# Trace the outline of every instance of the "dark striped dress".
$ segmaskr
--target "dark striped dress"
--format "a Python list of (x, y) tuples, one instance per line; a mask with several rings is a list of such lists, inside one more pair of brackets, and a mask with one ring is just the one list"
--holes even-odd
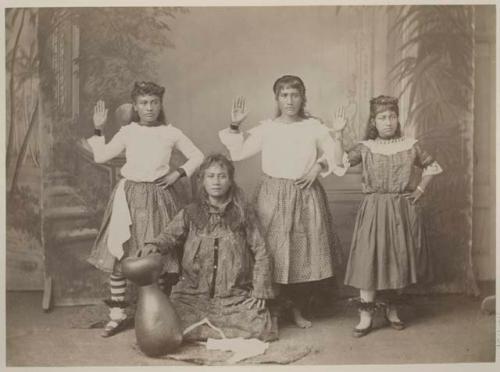
[(433, 275), (431, 256), (425, 232), (421, 202), (413, 204), (403, 195), (416, 189), (423, 169), (425, 174), (439, 174), (442, 170), (433, 158), (422, 149), (414, 139), (404, 137), (393, 140), (371, 140), (362, 142), (347, 153), (351, 167), (362, 162), (362, 190), (366, 195), (360, 206), (355, 225), (345, 278), (345, 284), (361, 289), (370, 290), (400, 289), (415, 283), (432, 280)]

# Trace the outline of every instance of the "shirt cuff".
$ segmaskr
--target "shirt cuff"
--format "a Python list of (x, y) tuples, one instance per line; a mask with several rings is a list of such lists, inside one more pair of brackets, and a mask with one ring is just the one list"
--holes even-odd
[(95, 135), (91, 136), (93, 137), (87, 138), (87, 141), (91, 147), (98, 145), (100, 145), (104, 144), (105, 140), (104, 141), (104, 136), (100, 136)]
[(332, 161), (331, 161), (324, 155), (316, 161), (324, 164), (325, 162), (329, 165), (327, 170), (320, 173), (321, 177), (325, 177), (333, 173), (338, 176), (344, 176), (347, 171), (350, 167), (350, 164), (349, 159), (347, 153), (344, 152), (342, 159), (342, 166), (339, 165)]
[(92, 149), (93, 152), (97, 151), (95, 150), (101, 148), (105, 145), (105, 141), (104, 136), (99, 136), (95, 135), (87, 139), (87, 142)]
[(226, 128), (218, 132), (219, 138), (224, 145), (229, 148), (233, 147), (237, 147), (242, 145), (244, 140), (243, 135), (241, 132), (237, 133), (231, 132), (230, 128)]
[(435, 161), (431, 163), (431, 164), (424, 168), (423, 173), (422, 171), (422, 176), (435, 175), (439, 174), (443, 172), (443, 170), (439, 164)]
[(340, 176), (344, 176), (349, 168), (350, 168), (350, 163), (349, 158), (346, 152), (344, 152), (342, 158), (342, 166), (335, 164), (332, 165), (332, 171), (335, 175)]

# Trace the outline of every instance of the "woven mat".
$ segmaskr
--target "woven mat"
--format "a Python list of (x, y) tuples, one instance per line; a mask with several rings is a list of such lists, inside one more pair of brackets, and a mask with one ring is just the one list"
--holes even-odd
[[(264, 354), (246, 359), (238, 363), (239, 365), (252, 364), (289, 364), (301, 359), (313, 351), (310, 346), (298, 345), (284, 341), (278, 341), (270, 343), (268, 348)], [(174, 353), (162, 357), (162, 359), (169, 359), (191, 363), (199, 365), (225, 365), (230, 364), (226, 361), (234, 354), (230, 351), (208, 350), (204, 345), (190, 344), (184, 344)], [(104, 304), (91, 306), (85, 306), (80, 309), (71, 317), (70, 324), (70, 328), (81, 328), (85, 329), (94, 328), (103, 328), (108, 319), (109, 308)], [(127, 313), (133, 317), (133, 313), (134, 309), (127, 309)], [(133, 345), (133, 349), (142, 354), (137, 345)]]
[[(284, 342), (277, 341), (271, 343), (264, 354), (253, 357), (243, 360), (237, 364), (243, 365), (248, 364), (289, 364), (301, 359), (307, 355), (312, 351), (311, 347), (302, 345), (295, 345)], [(179, 361), (188, 362), (199, 365), (225, 365), (230, 364), (226, 361), (234, 354), (230, 351), (208, 350), (203, 345), (189, 344), (184, 344), (175, 353), (167, 355), (161, 358), (171, 359)]]

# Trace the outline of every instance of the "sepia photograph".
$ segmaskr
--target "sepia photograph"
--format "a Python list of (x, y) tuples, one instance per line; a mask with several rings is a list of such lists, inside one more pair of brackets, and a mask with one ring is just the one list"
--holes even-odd
[(144, 367), (244, 366), (267, 370), (277, 366), (327, 368), (390, 366), (432, 368), (465, 366), (493, 371), (500, 339), (496, 309), (496, 215), (497, 7), (495, 2), (432, 3), (346, 2), (155, 2), (24, 3), (9, 0), (4, 8), (4, 99), (2, 104), (5, 170), (3, 275), (4, 367)]

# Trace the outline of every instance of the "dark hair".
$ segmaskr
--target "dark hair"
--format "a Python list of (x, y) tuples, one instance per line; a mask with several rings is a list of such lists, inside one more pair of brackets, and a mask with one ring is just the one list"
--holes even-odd
[[(135, 82), (131, 92), (131, 96), (133, 103), (136, 103), (136, 99), (140, 96), (150, 95), (155, 96), (159, 98), (162, 103), (165, 90), (165, 88), (158, 85), (152, 82), (141, 81), (143, 82)], [(162, 124), (166, 124), (166, 117), (162, 105), (160, 112), (158, 116), (157, 121)], [(136, 110), (134, 108), (131, 119), (134, 122), (139, 122), (140, 119)]]
[[(379, 136), (378, 130), (376, 129), (375, 118), (378, 113), (383, 112), (388, 110), (395, 112), (399, 119), (399, 114), (398, 99), (390, 96), (381, 95), (371, 99), (370, 102), (370, 114), (367, 125), (365, 137), (365, 140), (374, 139), (378, 138)], [(398, 125), (394, 134), (393, 138), (399, 138), (402, 136), (400, 123), (398, 118)]]
[(207, 156), (202, 163), (199, 168), (196, 181), (196, 202), (200, 205), (207, 205), (209, 201), (209, 198), (203, 183), (206, 170), (215, 163), (227, 170), (231, 184), (228, 191), (228, 196), (230, 200), (232, 200), (237, 211), (239, 223), (245, 223), (247, 219), (247, 212), (246, 201), (244, 197), (243, 192), (236, 183), (234, 178), (235, 172), (235, 168), (231, 160), (222, 154), (218, 153), (214, 153)]
[[(276, 101), (277, 101), (280, 93), (284, 88), (293, 88), (298, 90), (301, 96), (302, 100), (302, 105), (298, 113), (298, 117), (307, 118), (311, 116), (305, 110), (306, 102), (307, 102), (305, 85), (300, 77), (292, 75), (284, 75), (275, 81), (273, 85), (273, 93), (274, 91)], [(276, 117), (280, 116), (281, 114), (279, 107), (277, 107), (276, 112)]]

